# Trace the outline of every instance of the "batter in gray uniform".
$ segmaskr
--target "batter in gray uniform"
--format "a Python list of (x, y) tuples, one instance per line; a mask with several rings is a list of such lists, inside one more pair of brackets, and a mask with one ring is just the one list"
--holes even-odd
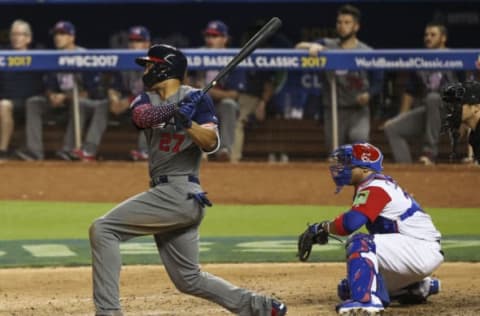
[(181, 84), (187, 65), (186, 57), (176, 48), (166, 45), (153, 45), (148, 52), (148, 56), (137, 58), (136, 63), (145, 67), (143, 79), (147, 92), (141, 94), (134, 99), (130, 107), (134, 124), (144, 130), (149, 148), (149, 169), (152, 188), (121, 203), (90, 226), (90, 240), (92, 251), (93, 281), (93, 292), (96, 315), (122, 315), (119, 299), (119, 280), (121, 265), (119, 243), (138, 236), (153, 235), (164, 266), (171, 280), (180, 291), (210, 300), (239, 315), (279, 316), (286, 314), (287, 307), (277, 300), (235, 286), (211, 274), (199, 270), (199, 226), (204, 216), (204, 206), (212, 206), (200, 185), (199, 172), (202, 150), (211, 153), (216, 151), (219, 141), (217, 123), (211, 98), (200, 91)]

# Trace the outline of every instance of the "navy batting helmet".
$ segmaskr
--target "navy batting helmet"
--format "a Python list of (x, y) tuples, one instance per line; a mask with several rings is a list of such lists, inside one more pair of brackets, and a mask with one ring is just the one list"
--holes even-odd
[(147, 56), (143, 57), (139, 57), (135, 60), (137, 64), (143, 67), (148, 63), (152, 63), (153, 67), (143, 76), (143, 80), (144, 84), (147, 88), (151, 88), (156, 83), (169, 79), (175, 78), (181, 81), (183, 80), (187, 66), (187, 60), (184, 54), (176, 48), (172, 46), (164, 44), (155, 44), (149, 48)]

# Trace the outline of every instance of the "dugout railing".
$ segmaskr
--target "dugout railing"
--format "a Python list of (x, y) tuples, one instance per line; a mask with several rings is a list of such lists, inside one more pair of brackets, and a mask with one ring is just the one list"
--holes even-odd
[[(244, 69), (296, 71), (304, 72), (354, 70), (383, 71), (449, 70), (477, 72), (480, 68), (480, 49), (416, 50), (374, 50), (370, 51), (358, 50), (325, 51), (316, 56), (309, 56), (306, 51), (289, 49), (258, 49), (250, 56), (245, 59), (238, 67)], [(94, 50), (76, 51), (40, 50), (20, 51), (0, 50), (0, 71), (64, 71), (68, 72), (87, 71), (116, 71), (141, 70), (133, 61), (143, 53), (130, 50)], [(184, 49), (189, 65), (189, 70), (222, 69), (235, 55), (239, 49), (214, 50), (210, 49)], [(338, 145), (337, 130), (337, 102), (335, 81), (331, 80), (331, 90), (332, 126), (333, 144), (334, 148)], [(74, 108), (76, 139), (75, 143), (79, 148), (81, 141), (81, 135), (78, 120), (78, 89), (74, 88)]]

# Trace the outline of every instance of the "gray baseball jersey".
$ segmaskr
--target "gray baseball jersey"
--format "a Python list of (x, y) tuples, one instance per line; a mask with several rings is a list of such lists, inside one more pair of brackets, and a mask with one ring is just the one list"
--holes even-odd
[[(149, 163), (150, 177), (155, 177), (163, 175), (193, 175), (198, 176), (202, 152), (200, 148), (195, 145), (184, 129), (180, 129), (176, 127), (173, 117), (169, 122), (155, 128), (144, 130), (146, 136), (149, 152)], [(157, 106), (161, 106), (177, 102), (183, 99), (189, 92), (193, 91), (193, 88), (186, 86), (181, 86), (177, 93), (171, 96), (166, 100), (161, 100), (157, 93), (147, 92), (149, 98), (152, 105)], [(210, 113), (202, 112), (200, 115), (196, 114), (196, 120), (200, 119), (202, 124), (208, 121), (216, 123), (217, 120), (212, 108)]]
[[(332, 137), (331, 104), (331, 93), (329, 81), (333, 79), (336, 81), (338, 116), (338, 145), (355, 142), (368, 141), (370, 129), (370, 113), (368, 105), (364, 106), (357, 103), (356, 98), (360, 94), (368, 91), (370, 84), (367, 71), (362, 70), (352, 71), (344, 70), (326, 71), (324, 78), (325, 83), (322, 91), (324, 111), (324, 127), (326, 146), (328, 150), (333, 150)], [(342, 49), (340, 39), (325, 38), (320, 43), (329, 49)], [(371, 48), (359, 40), (355, 49), (370, 50)]]
[[(183, 129), (177, 127), (173, 119), (168, 122), (145, 130), (149, 151), (149, 168), (152, 179), (158, 180), (152, 188), (121, 203), (104, 216), (96, 220), (90, 227), (90, 240), (92, 252), (94, 299), (97, 315), (122, 315), (119, 299), (119, 278), (121, 266), (119, 243), (141, 235), (153, 234), (163, 264), (172, 281), (180, 291), (210, 300), (239, 315), (271, 316), (272, 299), (235, 286), (215, 276), (200, 270), (199, 261), (199, 238), (198, 229), (204, 215), (204, 208), (190, 195), (203, 192), (198, 177), (202, 152)], [(206, 96), (207, 100), (197, 104), (197, 112), (192, 119), (200, 124), (217, 123), (210, 97)], [(157, 94), (148, 92), (147, 96), (152, 106), (160, 106), (180, 100), (194, 88), (182, 85), (177, 93), (166, 100), (161, 100)], [(176, 311), (167, 311), (174, 315)]]
[[(368, 72), (363, 70), (350, 71), (346, 70), (335, 70), (326, 72), (327, 79), (333, 76), (336, 80), (337, 96), (337, 103), (339, 108), (348, 107), (357, 107), (356, 97), (361, 93), (367, 92), (370, 85), (368, 77)], [(322, 41), (324, 46), (329, 49), (342, 49), (340, 39), (336, 38), (335, 39), (327, 38)], [(371, 50), (371, 47), (359, 40), (355, 49), (362, 50)], [(324, 104), (330, 104), (331, 100), (329, 88), (324, 90)]]

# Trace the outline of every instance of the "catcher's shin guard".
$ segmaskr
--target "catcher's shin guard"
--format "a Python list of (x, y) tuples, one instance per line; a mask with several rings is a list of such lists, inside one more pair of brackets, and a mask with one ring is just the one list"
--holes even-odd
[(350, 298), (354, 301), (362, 303), (368, 303), (376, 301), (378, 298), (380, 304), (387, 306), (390, 300), (382, 277), (378, 271), (378, 265), (374, 240), (372, 235), (364, 234), (356, 234), (347, 242), (347, 269), (348, 273), (347, 278), (349, 288)]
[[(347, 279), (342, 279), (337, 286), (337, 294), (339, 298), (341, 301), (345, 301), (351, 299), (350, 287)], [(376, 293), (379, 293), (379, 297), (381, 300), (384, 307), (386, 307), (390, 304), (390, 300), (384, 283), (381, 274), (377, 274), (377, 278), (382, 278), (382, 279), (379, 283), (377, 280), (377, 289)]]

